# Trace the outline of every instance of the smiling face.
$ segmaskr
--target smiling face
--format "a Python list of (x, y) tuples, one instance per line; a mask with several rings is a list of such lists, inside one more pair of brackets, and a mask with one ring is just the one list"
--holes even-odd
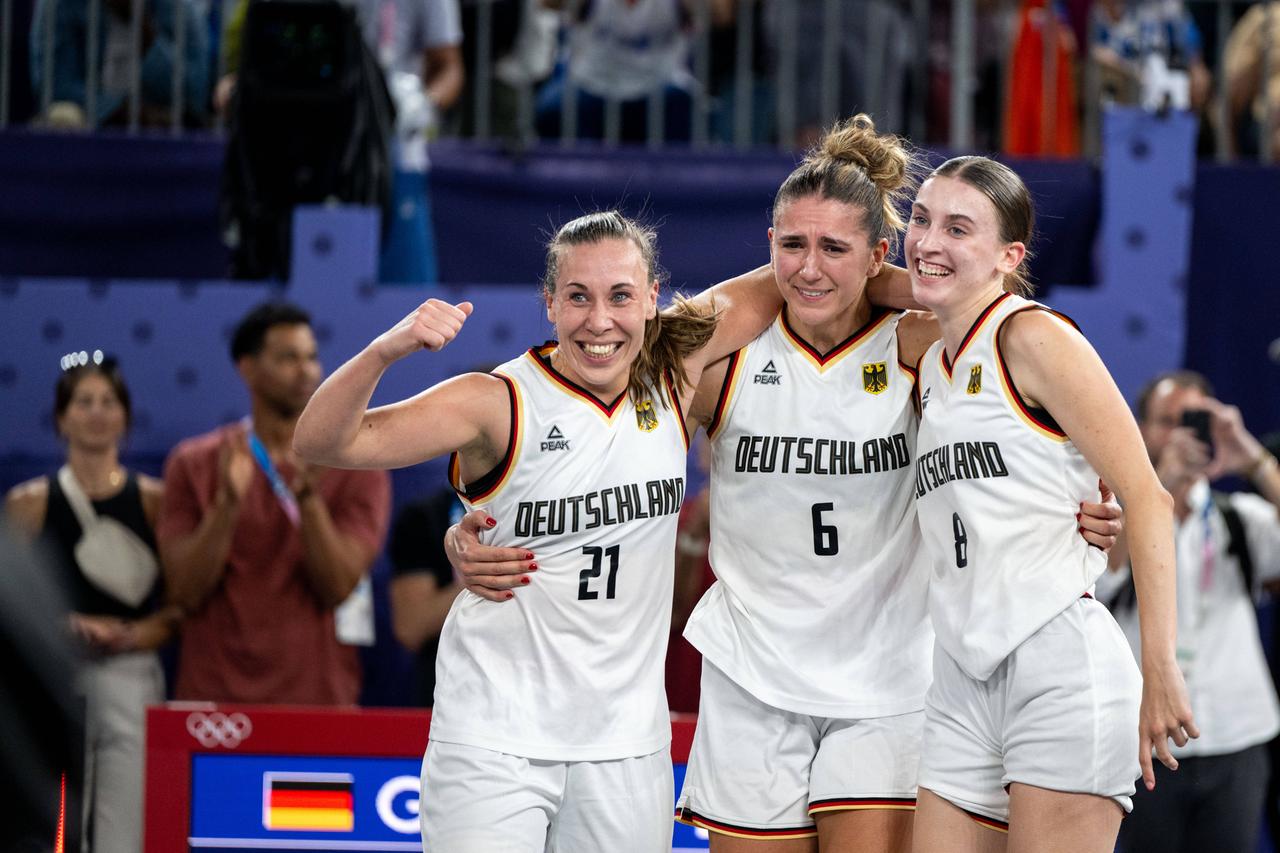
[(102, 451), (117, 447), (124, 434), (127, 424), (127, 413), (124, 405), (110, 381), (100, 373), (92, 372), (84, 374), (75, 385), (65, 409), (57, 414), (57, 428), (59, 433), (71, 446), (90, 451)]
[(629, 239), (611, 239), (559, 247), (554, 290), (545, 293), (548, 319), (555, 325), (560, 344), (553, 356), (553, 364), (560, 373), (606, 402), (612, 401), (627, 387), (630, 369), (643, 344), (646, 321), (656, 317), (658, 282), (652, 279), (639, 248)]
[(1004, 277), (1016, 272), (1026, 253), (1025, 244), (1019, 241), (1008, 242), (1001, 238), (999, 219), (994, 204), (981, 190), (958, 178), (934, 175), (923, 184), (913, 205), (904, 244), (915, 301), (943, 317), (962, 314), (976, 305), (986, 305), (1003, 290)]
[(769, 232), (772, 265), (777, 283), (787, 307), (788, 318), (805, 338), (816, 343), (815, 337), (836, 343), (851, 335), (870, 312), (864, 293), (867, 279), (878, 273), (888, 248), (888, 240), (871, 241), (863, 223), (866, 217), (863, 211), (849, 204), (814, 195), (796, 199), (784, 205), (776, 214), (774, 227)]

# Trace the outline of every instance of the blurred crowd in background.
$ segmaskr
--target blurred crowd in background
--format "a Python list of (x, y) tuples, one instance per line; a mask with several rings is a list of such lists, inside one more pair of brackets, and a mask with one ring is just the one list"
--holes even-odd
[[(1190, 109), (1202, 118), (1201, 155), (1273, 159), (1276, 153), (1275, 112), (1280, 105), (1280, 62), (1271, 56), (1280, 42), (1277, 4), (1211, 0), (527, 0), (352, 0), (360, 29), (398, 108), (400, 134), (496, 137), (525, 145), (536, 138), (665, 144), (802, 147), (835, 118), (863, 111), (917, 143), (1030, 155), (1069, 156), (1097, 151), (1098, 115), (1109, 103), (1140, 104), (1151, 110)], [(221, 128), (227, 124), (243, 62), (267, 76), (286, 73), (296, 85), (342, 70), (334, 29), (294, 0), (295, 13), (249, 17), (250, 0), (4, 0), (8, 59), (0, 89), (0, 125), (33, 123), (55, 128)], [(259, 66), (254, 43), (284, 45)]]

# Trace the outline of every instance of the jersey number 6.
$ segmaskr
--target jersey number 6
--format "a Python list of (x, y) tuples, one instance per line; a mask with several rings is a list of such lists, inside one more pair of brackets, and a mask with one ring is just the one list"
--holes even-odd
[(590, 588), (590, 581), (601, 576), (603, 559), (606, 554), (609, 558), (609, 568), (606, 587), (606, 599), (614, 599), (616, 590), (616, 577), (618, 569), (620, 546), (614, 545), (606, 548), (595, 546), (586, 546), (582, 548), (583, 553), (592, 558), (592, 567), (583, 569), (580, 573), (578, 600), (593, 600), (599, 598), (599, 592)]
[(811, 514), (813, 529), (813, 544), (815, 554), (822, 556), (831, 556), (838, 554), (838, 532), (836, 526), (823, 523), (822, 513), (831, 511), (835, 508), (832, 502), (812, 504)]

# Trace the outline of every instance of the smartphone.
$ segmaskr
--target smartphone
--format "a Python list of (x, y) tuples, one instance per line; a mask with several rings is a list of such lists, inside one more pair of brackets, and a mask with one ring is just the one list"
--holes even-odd
[(1197, 440), (1212, 448), (1211, 417), (1209, 410), (1197, 409), (1188, 409), (1183, 412), (1181, 418), (1181, 425), (1191, 429)]

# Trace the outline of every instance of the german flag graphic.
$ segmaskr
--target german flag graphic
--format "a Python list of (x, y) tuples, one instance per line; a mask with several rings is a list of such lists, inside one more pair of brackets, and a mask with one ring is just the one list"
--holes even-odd
[(263, 780), (263, 821), (265, 829), (272, 830), (351, 832), (354, 826), (353, 777), (348, 773), (265, 773)]

